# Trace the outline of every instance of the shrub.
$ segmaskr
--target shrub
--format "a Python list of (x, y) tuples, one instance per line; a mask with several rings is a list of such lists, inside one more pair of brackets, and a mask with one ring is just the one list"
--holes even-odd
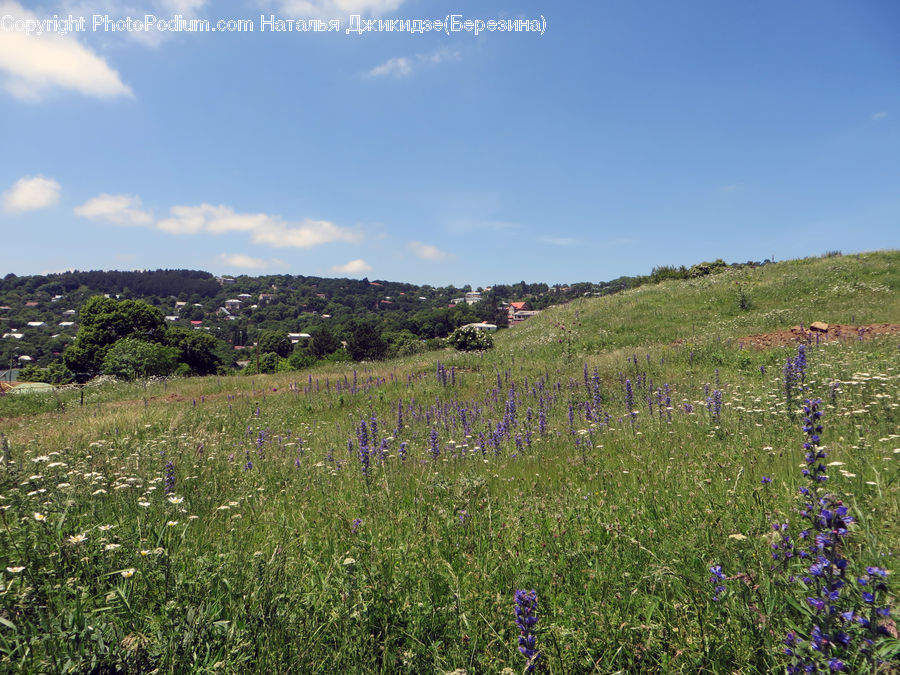
[(448, 344), (452, 345), (459, 351), (474, 351), (491, 349), (493, 346), (493, 339), (490, 333), (479, 330), (471, 326), (464, 326), (454, 330), (452, 334), (447, 338)]

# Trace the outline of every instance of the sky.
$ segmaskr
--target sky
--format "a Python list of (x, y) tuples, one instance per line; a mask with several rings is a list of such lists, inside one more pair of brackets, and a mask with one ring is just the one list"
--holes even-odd
[(56, 2), (0, 1), (0, 266), (0, 273), (41, 274), (74, 269), (202, 269), (218, 274), (287, 274), (378, 279), (436, 285), (598, 281), (717, 258), (732, 262), (803, 257), (841, 249), (844, 253), (900, 247), (900, 4), (894, 0), (598, 0), (587, 3), (524, 0), (76, 0)]

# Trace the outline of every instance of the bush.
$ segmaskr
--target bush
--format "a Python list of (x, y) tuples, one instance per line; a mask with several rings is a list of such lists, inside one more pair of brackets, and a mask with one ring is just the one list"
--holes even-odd
[(473, 351), (490, 349), (494, 346), (493, 339), (490, 333), (475, 328), (470, 326), (463, 326), (455, 330), (447, 339), (448, 344), (452, 345), (459, 351)]

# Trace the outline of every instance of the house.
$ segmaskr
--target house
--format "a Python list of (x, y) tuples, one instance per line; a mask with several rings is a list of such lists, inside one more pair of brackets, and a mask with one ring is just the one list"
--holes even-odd
[(9, 332), (4, 334), (3, 333), (2, 338), (7, 338), (11, 337), (15, 339), (21, 339), (25, 335), (21, 333), (17, 333)]
[(180, 318), (176, 315), (167, 315), (163, 318), (168, 321), (176, 321)]
[(527, 302), (513, 302), (509, 304), (508, 313), (508, 320), (511, 325), (525, 320), (540, 313), (540, 311), (532, 310)]
[(41, 321), (34, 321), (30, 322), (26, 322), (29, 327), (42, 327), (46, 325), (45, 322)]
[(274, 294), (268, 293), (261, 293), (258, 298), (259, 304), (268, 304), (274, 300)]
[(498, 327), (494, 324), (489, 323), (485, 322), (480, 322), (474, 323), (467, 324), (463, 327), (470, 327), (480, 331), (492, 332), (497, 331)]
[(60, 295), (56, 295), (51, 298), (51, 302), (56, 302), (64, 298), (64, 296)]
[(216, 310), (216, 314), (224, 316), (227, 318), (232, 316), (230, 311), (224, 307), (221, 307)]
[(471, 291), (466, 293), (465, 302), (470, 305), (474, 304), (482, 300), (481, 292), (477, 291)]
[(238, 295), (238, 299), (242, 301), (246, 301), (251, 299), (253, 295), (246, 293), (242, 293)]
[(226, 277), (215, 277), (215, 280), (222, 286), (236, 284), (235, 279)]
[(176, 303), (175, 301), (175, 306), (176, 310), (179, 310), (187, 304), (187, 302), (185, 301), (177, 301)]
[(301, 340), (303, 340), (311, 338), (311, 335), (306, 333), (287, 333), (288, 337), (292, 344), (297, 344)]
[(63, 327), (69, 327), (75, 325), (75, 323), (71, 321), (64, 321), (58, 323), (58, 326)]
[(203, 324), (202, 320), (192, 320), (190, 323), (195, 330), (198, 330), (202, 328), (202, 324)]
[(243, 305), (242, 301), (238, 299), (227, 299), (224, 304), (225, 309), (232, 311), (240, 310)]
[(24, 306), (27, 307), (37, 307), (39, 303), (35, 301), (27, 301)]
[(61, 313), (65, 316), (72, 316), (76, 314), (76, 311), (73, 309), (68, 309)]
[(450, 305), (451, 307), (454, 306), (465, 303), (466, 301), (467, 300), (463, 297), (459, 297), (461, 298), (455, 298), (451, 300)]

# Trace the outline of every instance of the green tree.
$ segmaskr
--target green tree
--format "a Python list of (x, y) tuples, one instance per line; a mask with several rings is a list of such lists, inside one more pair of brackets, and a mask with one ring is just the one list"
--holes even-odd
[(309, 350), (312, 355), (318, 358), (321, 358), (333, 353), (341, 348), (341, 342), (327, 325), (321, 325), (311, 331), (311, 337), (309, 343)]
[(219, 345), (217, 339), (205, 332), (190, 330), (175, 326), (169, 326), (166, 337), (166, 344), (178, 350), (178, 361), (188, 366), (192, 375), (207, 375), (216, 373), (222, 364), (222, 360), (217, 353)]
[(145, 377), (170, 375), (177, 366), (178, 350), (175, 348), (134, 338), (124, 338), (119, 340), (107, 350), (103, 360), (102, 368), (104, 374), (112, 375), (120, 379), (130, 380)]
[(259, 334), (257, 342), (260, 353), (264, 354), (269, 353), (274, 353), (283, 358), (290, 355), (293, 348), (291, 343), (286, 334), (275, 331), (265, 331)]
[(112, 345), (122, 338), (133, 338), (146, 342), (163, 342), (166, 334), (165, 320), (160, 310), (143, 302), (130, 300), (119, 301), (102, 296), (93, 296), (82, 305), (79, 315), (80, 325), (75, 340), (63, 354), (63, 363), (81, 382), (101, 372), (106, 354)]
[(347, 349), (352, 359), (357, 361), (364, 360), (379, 360), (386, 357), (388, 346), (381, 334), (380, 328), (371, 320), (358, 320), (353, 325), (347, 341)]

